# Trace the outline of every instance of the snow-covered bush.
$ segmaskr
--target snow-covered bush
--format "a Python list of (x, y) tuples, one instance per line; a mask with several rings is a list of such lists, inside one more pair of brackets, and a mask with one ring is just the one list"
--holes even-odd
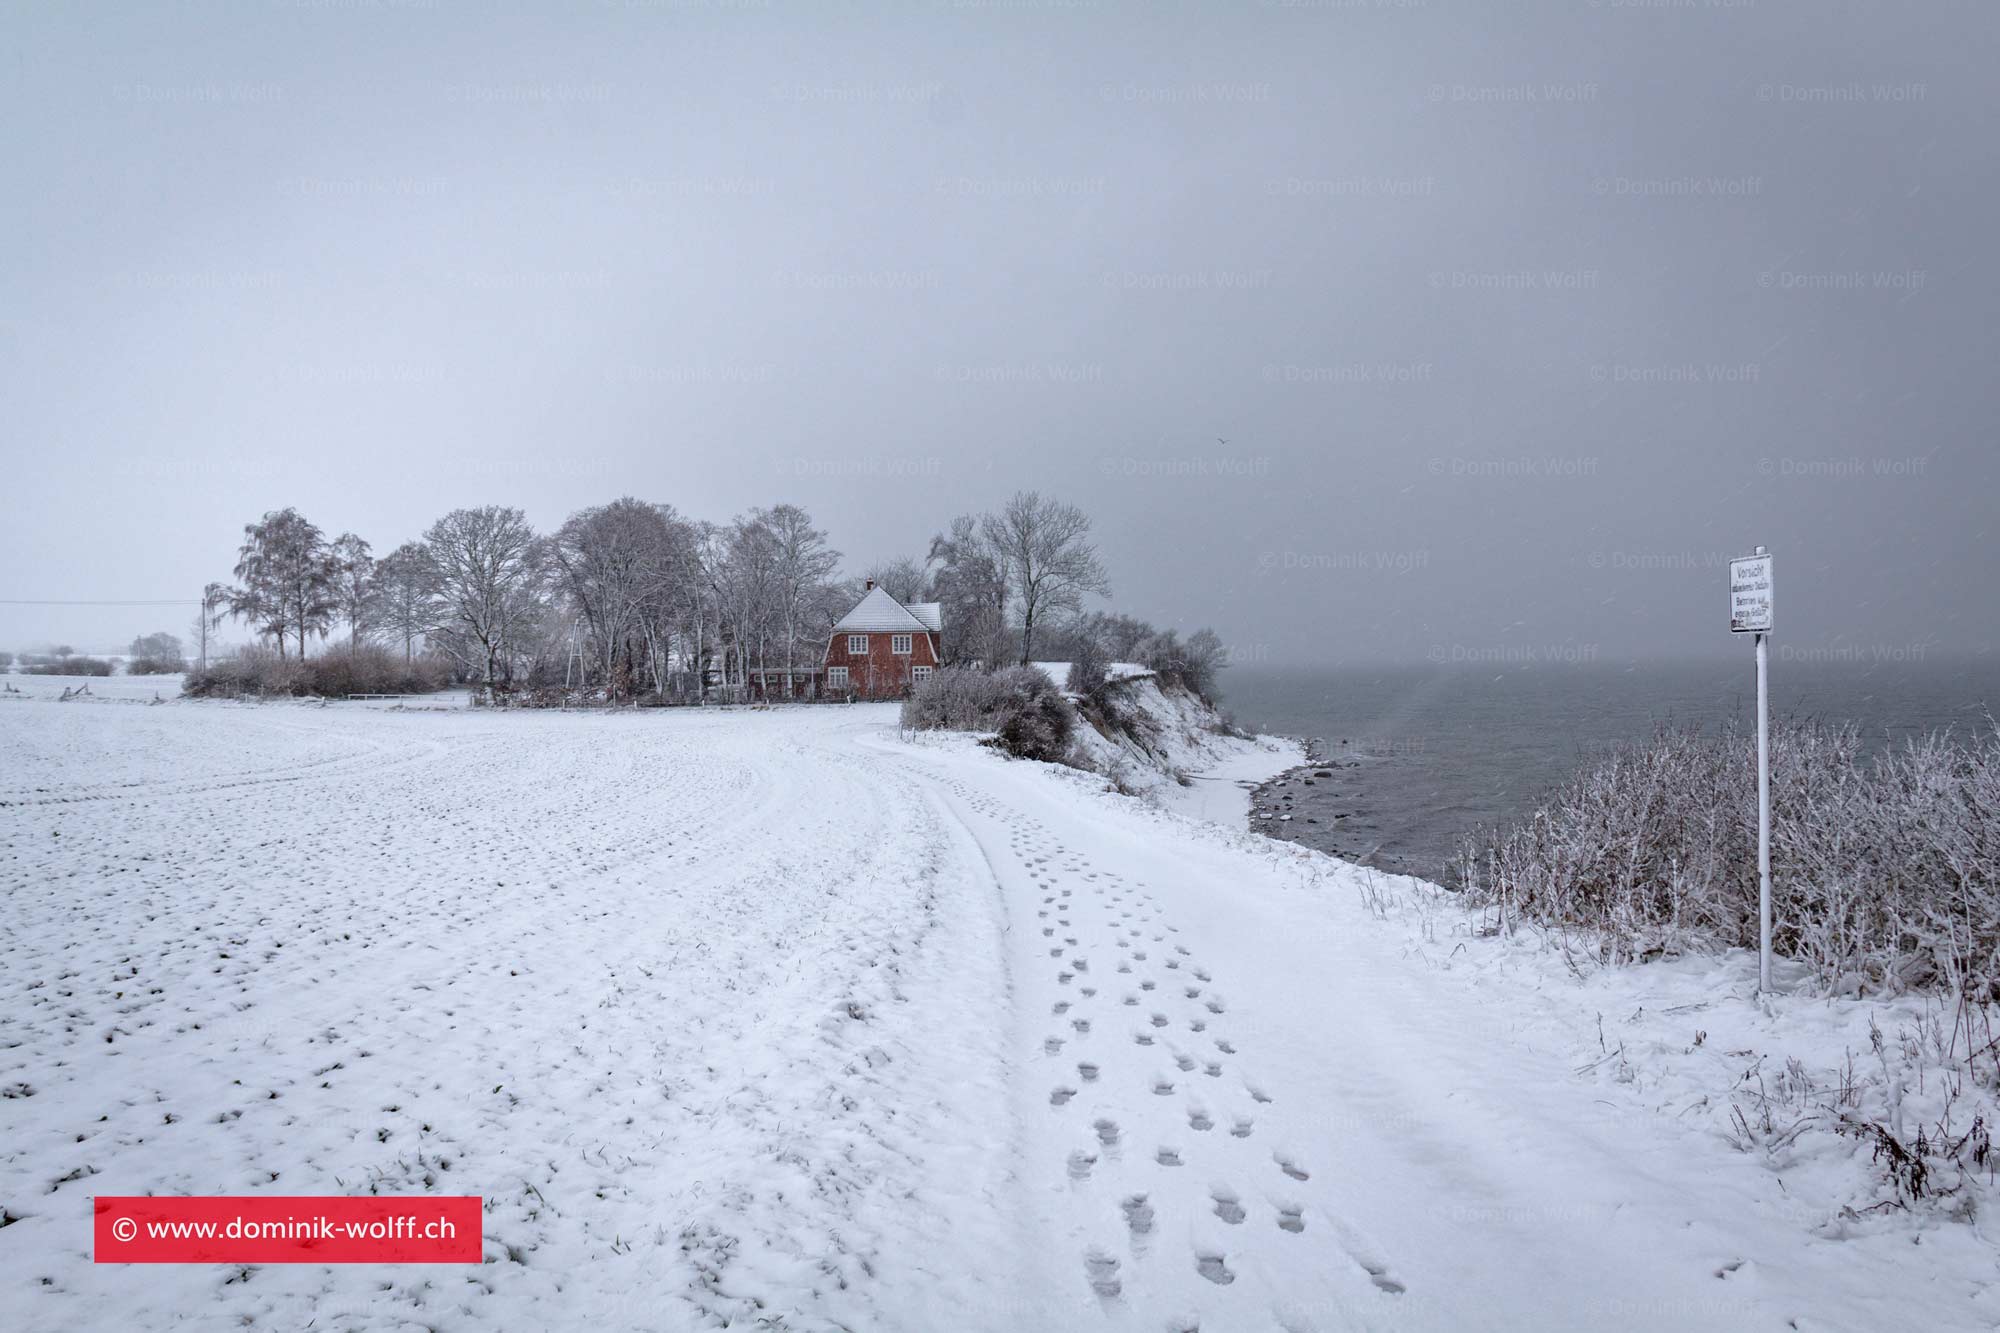
[(129, 646), (126, 675), (145, 675), (179, 673), (186, 669), (185, 650), (179, 638), (169, 633), (162, 632), (136, 637)]
[(1072, 656), (1065, 686), (1069, 693), (1080, 696), (1090, 696), (1102, 690), (1106, 682), (1108, 665), (1101, 646), (1094, 637), (1086, 637), (1078, 645)]
[[(2000, 737), (1990, 727), (1967, 741), (1932, 735), (1864, 761), (1855, 729), (1791, 720), (1772, 727), (1772, 867), (1776, 952), (1803, 960), (1831, 990), (1940, 988), (1984, 998), (2000, 996)], [(1615, 749), (1548, 795), (1532, 818), (1508, 830), (1483, 830), (1464, 843), (1455, 870), (1470, 900), (1546, 923), (1593, 932), (1605, 961), (1631, 961), (1697, 948), (1757, 945), (1755, 738), (1736, 728), (1713, 734), (1662, 728), (1650, 743)]]
[(275, 650), (259, 645), (244, 648), (235, 657), (213, 661), (207, 669), (189, 672), (182, 689), (188, 695), (234, 697), (242, 695), (343, 697), (349, 694), (388, 693), (423, 693), (441, 689), (451, 683), (452, 667), (445, 659), (420, 655), (406, 662), (402, 655), (370, 643), (351, 650), (343, 648), (313, 658), (281, 657)]
[(997, 731), (1002, 690), (995, 675), (970, 666), (948, 666), (937, 671), (916, 686), (901, 706), (901, 725), (912, 730)]
[(941, 729), (996, 733), (1000, 747), (1016, 756), (1061, 763), (1068, 750), (1072, 721), (1071, 708), (1047, 676), (1033, 667), (1013, 667), (989, 674), (967, 666), (941, 669), (916, 688), (902, 706), (902, 725), (913, 730)]
[(113, 664), (108, 660), (84, 656), (66, 656), (58, 658), (43, 658), (23, 666), (23, 674), (41, 675), (105, 677), (113, 674)]

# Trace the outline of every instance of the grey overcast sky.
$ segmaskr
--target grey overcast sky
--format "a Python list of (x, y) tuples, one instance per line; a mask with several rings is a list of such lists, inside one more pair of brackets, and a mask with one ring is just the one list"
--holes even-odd
[[(1434, 659), (1569, 642), (1610, 658), (1730, 651), (1722, 561), (1760, 541), (1777, 550), (1779, 635), (1795, 645), (1989, 652), (1996, 643), (1996, 314), (1998, 6), (1985, 1), (1585, 0), (1545, 3), (773, 3), (630, 0), (538, 6), (285, 0), (274, 3), (14, 4), (0, 11), (0, 599), (185, 599), (229, 571), (243, 522), (285, 504), (387, 550), (456, 505), (516, 503), (540, 526), (628, 492), (713, 519), (784, 499), (808, 506), (855, 569), (922, 547), (951, 516), (1035, 486), (1092, 512), (1120, 608), (1167, 623), (1213, 624), (1247, 660)], [(96, 650), (188, 620), (188, 608), (65, 608), (0, 604), (0, 647), (62, 639)]]

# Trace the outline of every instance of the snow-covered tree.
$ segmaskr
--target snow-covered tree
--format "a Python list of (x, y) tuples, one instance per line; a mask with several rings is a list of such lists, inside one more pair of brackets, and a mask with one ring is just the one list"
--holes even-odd
[(984, 516), (979, 527), (984, 540), (1001, 561), (1020, 620), (1020, 660), (1023, 665), (1031, 660), (1038, 621), (1053, 615), (1078, 611), (1086, 594), (1109, 594), (1109, 581), (1093, 544), (1088, 539), (1090, 520), (1080, 509), (1033, 491), (1019, 491), (997, 513)]
[(430, 552), (421, 542), (401, 545), (377, 563), (374, 572), (374, 604), (380, 627), (403, 643), (406, 666), (414, 659), (414, 643), (437, 624), (438, 573)]
[[(770, 536), (774, 590), (784, 638), (787, 693), (791, 687), (790, 669), (800, 665), (798, 648), (807, 628), (822, 629), (825, 622), (814, 623), (824, 611), (826, 587), (838, 566), (840, 553), (829, 546), (825, 533), (813, 526), (808, 512), (793, 504), (780, 504), (756, 515)], [(824, 647), (823, 632), (811, 635), (815, 649)], [(819, 660), (820, 652), (813, 652), (812, 661)]]
[(934, 600), (931, 572), (924, 561), (907, 556), (879, 562), (865, 571), (864, 577), (883, 589), (900, 603), (926, 602)]
[(350, 632), (350, 655), (358, 650), (362, 636), (374, 626), (376, 616), (374, 579), (375, 565), (369, 542), (348, 531), (333, 541), (330, 550), (334, 565), (333, 592), (339, 616), (348, 624)]
[(441, 625), (465, 643), (480, 665), (485, 689), (492, 690), (503, 654), (514, 650), (517, 631), (526, 627), (541, 609), (539, 594), (544, 570), (544, 547), (518, 508), (491, 506), (454, 510), (433, 524), (423, 540), (436, 565)]
[(282, 659), (288, 634), (296, 636), (299, 659), (305, 658), (307, 633), (317, 633), (323, 638), (329, 632), (337, 606), (335, 591), (336, 564), (320, 529), (290, 507), (266, 513), (260, 521), (247, 525), (235, 572), (239, 584), (229, 594), (230, 612), (276, 640)]
[(935, 567), (931, 592), (941, 604), (944, 628), (942, 651), (948, 664), (984, 663), (989, 669), (999, 664), (1009, 651), (1006, 621), (1010, 593), (1005, 562), (984, 536), (979, 517), (964, 514), (953, 520), (948, 530), (933, 537), (928, 557)]
[(648, 623), (648, 603), (677, 572), (671, 554), (676, 540), (670, 511), (629, 497), (573, 514), (551, 540), (550, 551), (561, 591), (588, 630), (602, 681), (617, 693), (622, 655), (623, 679), (634, 680), (647, 665), (643, 659), (666, 646), (655, 642), (657, 625)]

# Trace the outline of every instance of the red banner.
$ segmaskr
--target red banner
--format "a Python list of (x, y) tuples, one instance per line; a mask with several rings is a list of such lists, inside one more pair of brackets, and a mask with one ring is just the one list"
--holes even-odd
[(224, 1263), (257, 1264), (312, 1263), (479, 1263), (482, 1258), (482, 1200), (476, 1196), (254, 1196), (97, 1196), (94, 1201), (95, 1263)]

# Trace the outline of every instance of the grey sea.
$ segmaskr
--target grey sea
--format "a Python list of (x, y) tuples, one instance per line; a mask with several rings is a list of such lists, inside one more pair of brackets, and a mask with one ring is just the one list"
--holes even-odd
[[(1286, 832), (1292, 839), (1398, 871), (1439, 879), (1463, 835), (1478, 825), (1510, 821), (1532, 813), (1539, 796), (1609, 746), (1646, 739), (1660, 722), (1707, 727), (1754, 719), (1755, 672), (1748, 644), (1738, 660), (1530, 665), (1499, 668), (1400, 666), (1303, 669), (1236, 667), (1225, 673), (1226, 707), (1253, 730), (1318, 739), (1334, 773), (1308, 791), (1311, 824), (1303, 804)], [(1948, 727), (1961, 736), (1990, 728), (1989, 712), (2000, 712), (2000, 659), (1795, 661), (1774, 653), (1771, 669), (1771, 712), (1856, 724), (1871, 748)]]

